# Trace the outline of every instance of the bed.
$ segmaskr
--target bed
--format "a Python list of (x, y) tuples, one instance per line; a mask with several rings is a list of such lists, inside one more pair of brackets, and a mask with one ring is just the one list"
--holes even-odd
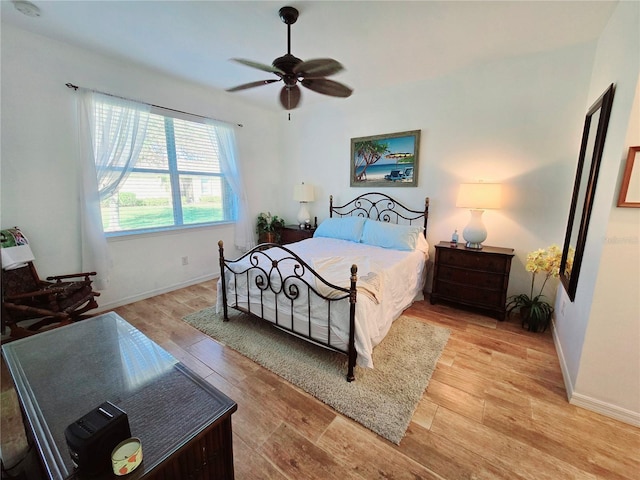
[(283, 246), (270, 243), (259, 245), (235, 260), (225, 259), (223, 241), (218, 241), (220, 273), (218, 284), (217, 308), (224, 321), (229, 321), (229, 308), (260, 318), (293, 335), (347, 356), (347, 381), (353, 381), (355, 364), (373, 369), (372, 351), (388, 332), (394, 320), (415, 301), (422, 298), (429, 248), (426, 238), (429, 198), (425, 199), (424, 208), (420, 210), (409, 209), (386, 194), (371, 192), (361, 195), (343, 205), (335, 206), (332, 195), (329, 200), (329, 217), (320, 224), (311, 238)]

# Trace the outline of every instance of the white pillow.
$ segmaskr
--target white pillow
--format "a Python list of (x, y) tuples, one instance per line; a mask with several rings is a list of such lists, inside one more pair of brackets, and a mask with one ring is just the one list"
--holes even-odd
[(365, 218), (358, 216), (351, 216), (347, 217), (328, 218), (321, 222), (321, 223), (315, 231), (313, 237), (326, 237), (347, 240), (355, 242), (360, 242), (365, 222)]
[(362, 234), (361, 243), (392, 249), (407, 251), (415, 251), (418, 245), (418, 237), (422, 235), (423, 227), (404, 225), (400, 225), (377, 221), (366, 220)]

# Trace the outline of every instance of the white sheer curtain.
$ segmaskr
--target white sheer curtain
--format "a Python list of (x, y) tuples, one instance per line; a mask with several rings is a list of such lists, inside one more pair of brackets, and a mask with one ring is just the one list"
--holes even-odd
[(234, 131), (231, 126), (212, 120), (205, 120), (213, 145), (218, 147), (221, 170), (235, 195), (237, 199), (235, 215), (236, 222), (235, 227), (235, 236), (234, 240), (236, 248), (243, 252), (248, 251), (256, 245), (252, 219), (249, 217), (248, 202), (240, 164), (238, 158)]
[(81, 167), (81, 223), (82, 267), (83, 271), (96, 271), (95, 287), (100, 290), (108, 287), (111, 267), (111, 261), (103, 228), (100, 204), (101, 199), (113, 193), (126, 178), (137, 161), (146, 133), (149, 115), (150, 106), (84, 89), (79, 89), (80, 99), (78, 104), (79, 136)]

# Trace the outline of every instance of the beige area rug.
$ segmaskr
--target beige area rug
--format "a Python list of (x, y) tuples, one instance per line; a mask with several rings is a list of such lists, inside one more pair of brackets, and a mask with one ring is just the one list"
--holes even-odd
[(183, 320), (219, 342), (246, 356), (307, 392), (346, 416), (351, 418), (383, 437), (396, 444), (400, 443), (429, 381), (450, 334), (449, 330), (424, 323), (412, 317), (402, 316), (395, 321), (387, 337), (373, 351), (374, 369), (356, 367), (354, 382), (346, 382), (347, 357), (309, 343), (284, 332), (263, 321), (238, 312), (230, 311), (230, 322), (224, 322), (215, 312), (215, 306), (186, 316)]

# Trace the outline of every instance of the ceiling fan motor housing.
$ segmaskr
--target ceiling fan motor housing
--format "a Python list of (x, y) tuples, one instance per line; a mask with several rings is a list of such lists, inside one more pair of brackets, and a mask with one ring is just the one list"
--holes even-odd
[(273, 61), (272, 65), (286, 73), (281, 77), (286, 85), (295, 85), (297, 82), (297, 75), (293, 73), (294, 67), (303, 61), (291, 54), (287, 53), (287, 54), (277, 58)]

